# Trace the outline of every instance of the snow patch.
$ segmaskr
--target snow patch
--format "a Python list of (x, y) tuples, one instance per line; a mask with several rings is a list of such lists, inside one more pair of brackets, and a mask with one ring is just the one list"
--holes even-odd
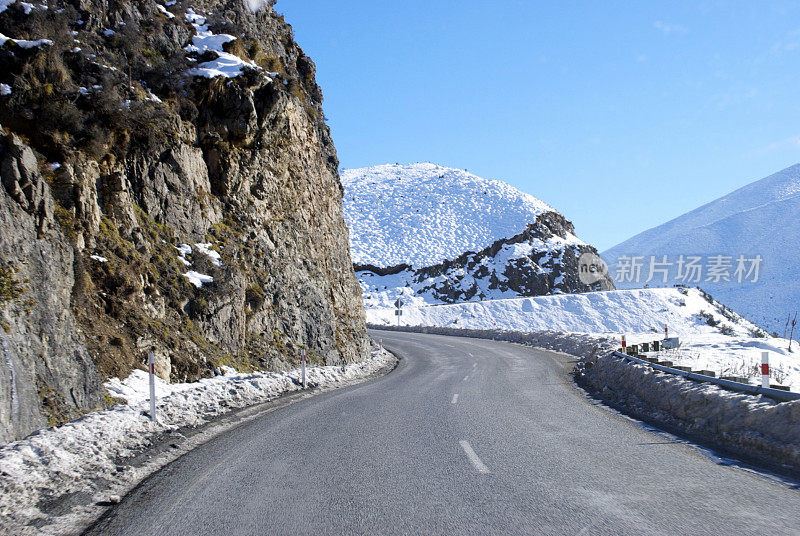
[[(163, 5), (157, 4), (156, 5), (157, 9), (168, 18), (171, 19), (175, 17), (175, 15), (166, 9)], [(175, 4), (175, 2), (166, 2), (166, 5), (170, 6)]]
[(11, 94), (12, 93), (12, 89), (10, 85), (4, 83), (0, 83), (0, 96), (6, 96)]
[(8, 37), (1, 33), (0, 34), (0, 46), (4, 45), (8, 41), (10, 41), (21, 47), (21, 48), (28, 49), (36, 47), (53, 45), (53, 41), (47, 39), (31, 40), (27, 40), (15, 39)]
[(191, 284), (198, 288), (202, 287), (204, 283), (209, 283), (213, 282), (213, 277), (211, 276), (194, 271), (190, 271), (182, 275), (188, 279)]
[(186, 20), (194, 27), (196, 34), (192, 39), (192, 43), (185, 48), (187, 52), (201, 55), (207, 52), (212, 52), (218, 55), (216, 59), (201, 63), (196, 67), (189, 70), (188, 74), (192, 76), (199, 76), (209, 78), (220, 76), (227, 78), (233, 78), (242, 74), (245, 68), (261, 70), (257, 66), (223, 50), (224, 44), (238, 39), (230, 34), (214, 34), (210, 29), (206, 18), (189, 8), (186, 14)]
[(268, 4), (267, 0), (247, 0), (247, 4), (249, 9), (252, 13), (256, 13), (262, 9)]
[(198, 251), (208, 256), (213, 265), (218, 267), (222, 265), (220, 253), (212, 249), (211, 250), (212, 244), (210, 243), (196, 243), (195, 245)]

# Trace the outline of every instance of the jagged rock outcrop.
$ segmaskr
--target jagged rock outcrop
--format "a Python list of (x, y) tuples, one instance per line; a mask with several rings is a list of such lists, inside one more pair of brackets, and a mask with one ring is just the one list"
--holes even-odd
[[(100, 381), (143, 365), (147, 352), (155, 352), (159, 374), (176, 382), (211, 375), (221, 363), (244, 368), (286, 368), (306, 346), (312, 360), (333, 364), (361, 359), (368, 347), (362, 304), (348, 249), (348, 231), (342, 216), (338, 161), (321, 108), (322, 94), (314, 79), (314, 65), (293, 40), (292, 30), (267, 2), (254, 14), (251, 2), (179, 2), (167, 7), (152, 1), (134, 2), (51, 1), (47, 10), (13, 4), (0, 15), (0, 33), (15, 38), (0, 46), (0, 82), (9, 88), (0, 98), (0, 177), (0, 260), (11, 287), (24, 290), (1, 301), (3, 323), (0, 371), (0, 443), (21, 436), (43, 425), (58, 423), (104, 404)], [(190, 49), (202, 31), (227, 35), (224, 50)], [(226, 54), (241, 61), (240, 72), (208, 75)], [(197, 287), (186, 274), (194, 273), (214, 279)], [(20, 45), (23, 40), (50, 40), (50, 44)]]
[(434, 265), (417, 268), (404, 264), (392, 267), (379, 267), (368, 265), (354, 265), (361, 284), (367, 306), (387, 306), (388, 289), (392, 289), (398, 294), (419, 301), (419, 297), (427, 303), (454, 303), (479, 300), (615, 289), (609, 274), (590, 284), (580, 280), (579, 259), (583, 253), (597, 254), (597, 250), (592, 246), (574, 241), (574, 225), (557, 212), (550, 211), (541, 214), (522, 232), (512, 237), (498, 240), (488, 247), (478, 252), (465, 252), (456, 258)]

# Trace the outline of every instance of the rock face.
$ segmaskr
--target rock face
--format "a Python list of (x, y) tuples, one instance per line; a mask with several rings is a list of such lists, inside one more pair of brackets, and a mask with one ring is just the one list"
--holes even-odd
[[(349, 255), (348, 231), (342, 216), (338, 161), (321, 108), (322, 94), (314, 79), (314, 65), (293, 41), (291, 29), (268, 3), (254, 13), (246, 1), (178, 3), (166, 8), (151, 1), (133, 3), (84, 1), (50, 2), (47, 10), (12, 5), (0, 15), (0, 32), (13, 38), (0, 47), (0, 80), (11, 92), (0, 97), (0, 177), (0, 262), (5, 269), (0, 288), (22, 289), (0, 295), (3, 326), (0, 336), (0, 442), (20, 437), (44, 425), (58, 423), (105, 404), (100, 381), (109, 376), (125, 376), (154, 351), (159, 375), (176, 382), (211, 375), (220, 364), (241, 368), (287, 368), (306, 346), (311, 360), (333, 364), (361, 359), (368, 349), (361, 298)], [(241, 72), (197, 76), (195, 69), (208, 68), (229, 56), (242, 62)], [(223, 38), (225, 50), (187, 49), (203, 31)], [(48, 39), (53, 43), (23, 47), (20, 40)]]

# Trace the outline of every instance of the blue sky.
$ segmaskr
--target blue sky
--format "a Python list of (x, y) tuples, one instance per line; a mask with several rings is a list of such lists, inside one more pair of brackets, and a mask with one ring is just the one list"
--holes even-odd
[(385, 163), (429, 161), (505, 181), (548, 202), (575, 223), (577, 234), (601, 250), (760, 178), (800, 161), (800, 2), (544, 2), (505, 0), (490, 3), (469, 1), (279, 0), (276, 8), (294, 28), (296, 40), (317, 65), (317, 79), (325, 95), (324, 107), (343, 168)]

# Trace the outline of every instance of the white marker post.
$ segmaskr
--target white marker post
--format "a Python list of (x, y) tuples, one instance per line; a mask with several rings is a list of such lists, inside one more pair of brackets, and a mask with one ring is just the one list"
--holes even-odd
[(622, 335), (622, 353), (626, 353), (626, 346), (627, 348), (626, 341), (626, 336), (624, 335)]
[(401, 298), (398, 298), (395, 302), (395, 314), (397, 317), (397, 322), (398, 328), (400, 325), (401, 317), (403, 314), (402, 306), (403, 308), (404, 303)]
[(664, 335), (665, 333), (664, 339), (666, 340), (668, 337), (668, 327), (666, 323), (664, 326)]
[(762, 363), (761, 367), (762, 377), (762, 388), (770, 388), (769, 371), (769, 352), (762, 352)]
[(306, 350), (302, 348), (301, 352), (302, 374), (302, 383), (303, 389), (307, 389), (306, 368)]
[(155, 388), (155, 354), (151, 352), (148, 359), (149, 371), (150, 400), (150, 405), (151, 421), (154, 422), (156, 421), (156, 411)]

